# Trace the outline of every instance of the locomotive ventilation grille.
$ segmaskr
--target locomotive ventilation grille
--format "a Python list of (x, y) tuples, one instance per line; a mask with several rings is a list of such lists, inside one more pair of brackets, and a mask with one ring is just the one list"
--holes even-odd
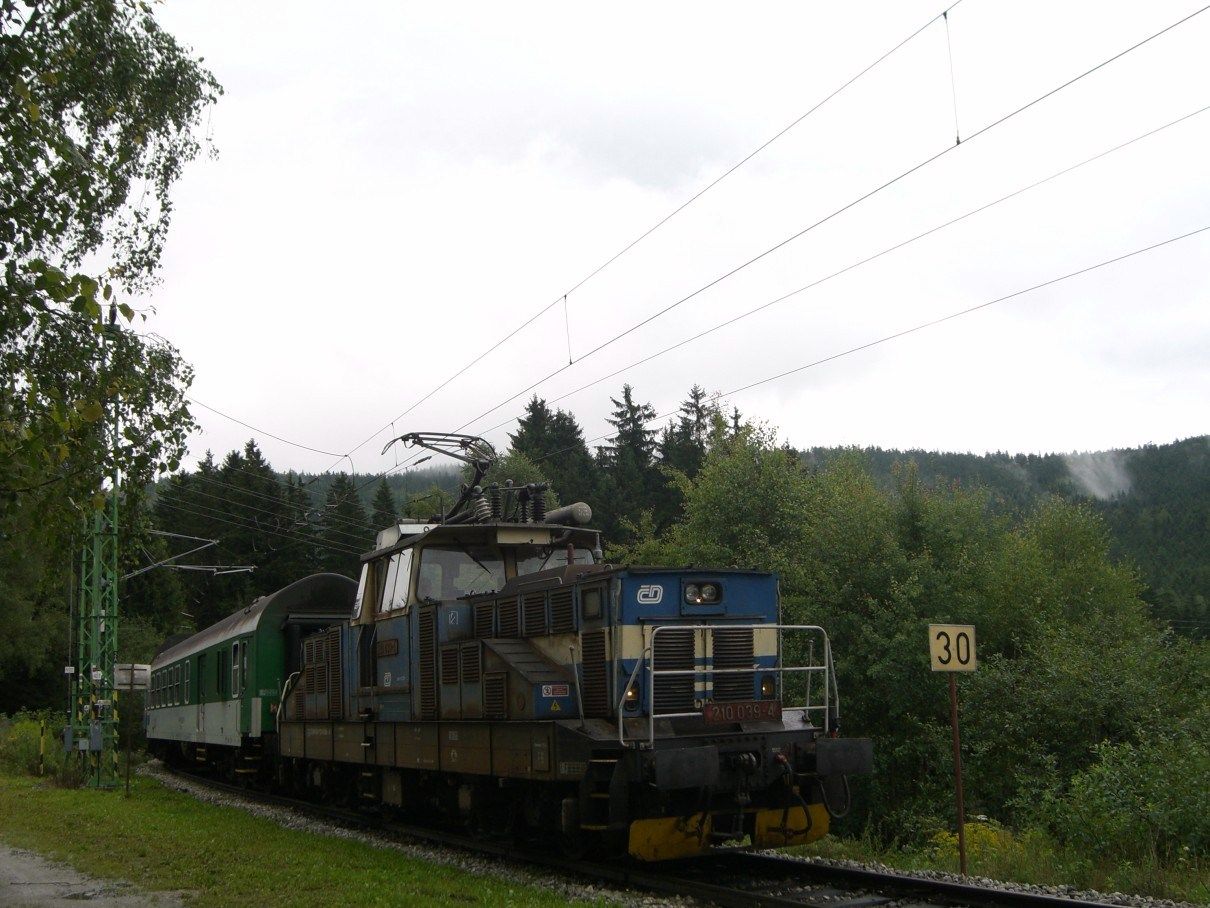
[[(656, 671), (694, 669), (694, 630), (661, 630), (655, 637), (653, 664)], [(664, 713), (689, 712), (694, 708), (694, 676), (690, 675), (656, 676), (653, 694), (654, 713)]]
[(343, 701), (342, 694), (343, 686), (342, 667), (340, 655), (340, 627), (332, 627), (326, 633), (327, 638), (326, 645), (328, 697), (328, 717), (332, 719), (343, 719)]
[(547, 631), (546, 614), (546, 597), (544, 593), (537, 592), (526, 594), (523, 598), (524, 635), (528, 637), (544, 635)]
[(441, 652), (441, 684), (446, 685), (454, 685), (459, 683), (459, 647), (446, 647)]
[(475, 638), (488, 638), (493, 637), (495, 602), (481, 602), (474, 605), (473, 620), (473, 630)]
[(422, 719), (435, 719), (437, 711), (436, 694), (436, 684), (435, 621), (433, 609), (429, 608), (421, 611), (419, 617), (419, 641), (420, 715)]
[[(752, 629), (735, 628), (737, 629), (719, 628), (713, 632), (713, 664), (715, 669), (735, 669), (754, 666), (754, 633)], [(713, 700), (719, 701), (751, 700), (754, 696), (755, 672), (728, 672), (713, 674)]]
[(570, 633), (574, 631), (573, 593), (571, 588), (564, 588), (550, 593), (550, 633)]
[(502, 673), (492, 673), (485, 676), (483, 693), (485, 718), (493, 719), (506, 719), (507, 676)]
[(607, 684), (606, 633), (604, 629), (586, 632), (583, 636), (581, 657), (582, 675), (582, 695), (584, 712), (587, 717), (608, 717), (611, 713)]
[(476, 683), (480, 680), (481, 672), (481, 653), (480, 644), (474, 643), (463, 646), (461, 650), (461, 682), (466, 683)]
[(515, 638), (520, 637), (519, 607), (517, 600), (513, 599), (499, 602), (498, 633), (501, 638)]

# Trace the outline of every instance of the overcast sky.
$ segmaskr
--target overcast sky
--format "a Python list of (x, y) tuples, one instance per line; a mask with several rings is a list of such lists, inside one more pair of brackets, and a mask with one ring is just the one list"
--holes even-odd
[[(197, 370), (194, 398), (267, 431), (324, 451), (346, 453), (945, 7), (946, 0), (814, 4), (264, 3), (170, 0), (156, 13), (167, 29), (203, 56), (227, 91), (206, 124), (221, 156), (191, 164), (175, 193), (176, 211), (149, 327), (175, 342)], [(960, 450), (1067, 451), (1166, 442), (1210, 429), (1210, 232), (746, 392), (729, 401), (797, 446), (849, 444)], [(661, 413), (674, 409), (694, 382), (720, 393), (1210, 223), (1210, 111), (564, 400), (591, 439), (606, 432), (610, 397), (627, 381)], [(568, 297), (566, 325), (561, 303), (394, 425), (395, 432), (454, 429), (554, 370), (586, 351), (951, 145), (956, 132), (945, 24), (939, 21)], [(1210, 11), (963, 145), (536, 388), (549, 400), (1048, 175), (1210, 104)], [(1147, 3), (964, 0), (950, 15), (959, 132), (965, 137), (1196, 9), (1200, 0), (1151, 0)], [(196, 407), (203, 430), (192, 449), (222, 454), (253, 435), (278, 469), (324, 470), (335, 458), (302, 451)], [(378, 456), (389, 430), (351, 454), (359, 473), (394, 465), (396, 455)], [(466, 428), (478, 432), (521, 413), (521, 397)], [(487, 434), (502, 448), (511, 424)]]

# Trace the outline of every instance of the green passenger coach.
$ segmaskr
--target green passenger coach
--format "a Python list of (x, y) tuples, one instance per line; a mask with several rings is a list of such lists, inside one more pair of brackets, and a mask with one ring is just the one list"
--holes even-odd
[(161, 756), (172, 761), (205, 758), (207, 746), (236, 749), (273, 731), (284, 684), (297, 671), (301, 638), (350, 617), (356, 588), (354, 581), (336, 574), (317, 574), (302, 579), (270, 595), (261, 598), (201, 632), (188, 637), (169, 641), (154, 657), (145, 720), (149, 739), (155, 741)]

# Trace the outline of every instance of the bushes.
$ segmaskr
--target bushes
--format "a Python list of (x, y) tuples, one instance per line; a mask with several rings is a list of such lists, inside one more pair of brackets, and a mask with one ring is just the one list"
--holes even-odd
[(1152, 855), (1171, 862), (1189, 855), (1203, 855), (1210, 851), (1210, 719), (1210, 708), (1205, 708), (1202, 716), (1142, 742), (1101, 743), (1094, 748), (1095, 761), (1073, 777), (1067, 791), (1048, 805), (1050, 826), (1066, 841), (1090, 853), (1136, 858)]
[(61, 774), (65, 760), (59, 736), (63, 722), (62, 717), (57, 714), (53, 717), (37, 713), (21, 712), (10, 718), (0, 717), (0, 769), (13, 773), (57, 777)]

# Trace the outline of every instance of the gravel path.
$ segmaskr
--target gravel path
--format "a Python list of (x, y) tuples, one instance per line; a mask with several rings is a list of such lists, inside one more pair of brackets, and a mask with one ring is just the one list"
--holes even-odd
[(182, 903), (174, 893), (144, 893), (125, 881), (100, 880), (84, 875), (64, 864), (47, 859), (33, 852), (0, 845), (0, 906), (50, 906), (65, 908), (83, 903), (104, 908), (174, 908)]
[(636, 908), (692, 908), (698, 904), (694, 900), (652, 895), (613, 888), (601, 883), (592, 883), (550, 871), (540, 871), (504, 860), (426, 842), (401, 840), (369, 831), (350, 829), (302, 814), (289, 808), (264, 804), (232, 794), (216, 791), (189, 779), (174, 775), (153, 760), (139, 769), (137, 773), (155, 778), (168, 788), (186, 793), (206, 803), (237, 808), (255, 816), (262, 817), (286, 828), (361, 842), (372, 847), (394, 850), (426, 862), (454, 868), (476, 876), (490, 877), (500, 881), (531, 886), (555, 893), (566, 900), (596, 900)]

